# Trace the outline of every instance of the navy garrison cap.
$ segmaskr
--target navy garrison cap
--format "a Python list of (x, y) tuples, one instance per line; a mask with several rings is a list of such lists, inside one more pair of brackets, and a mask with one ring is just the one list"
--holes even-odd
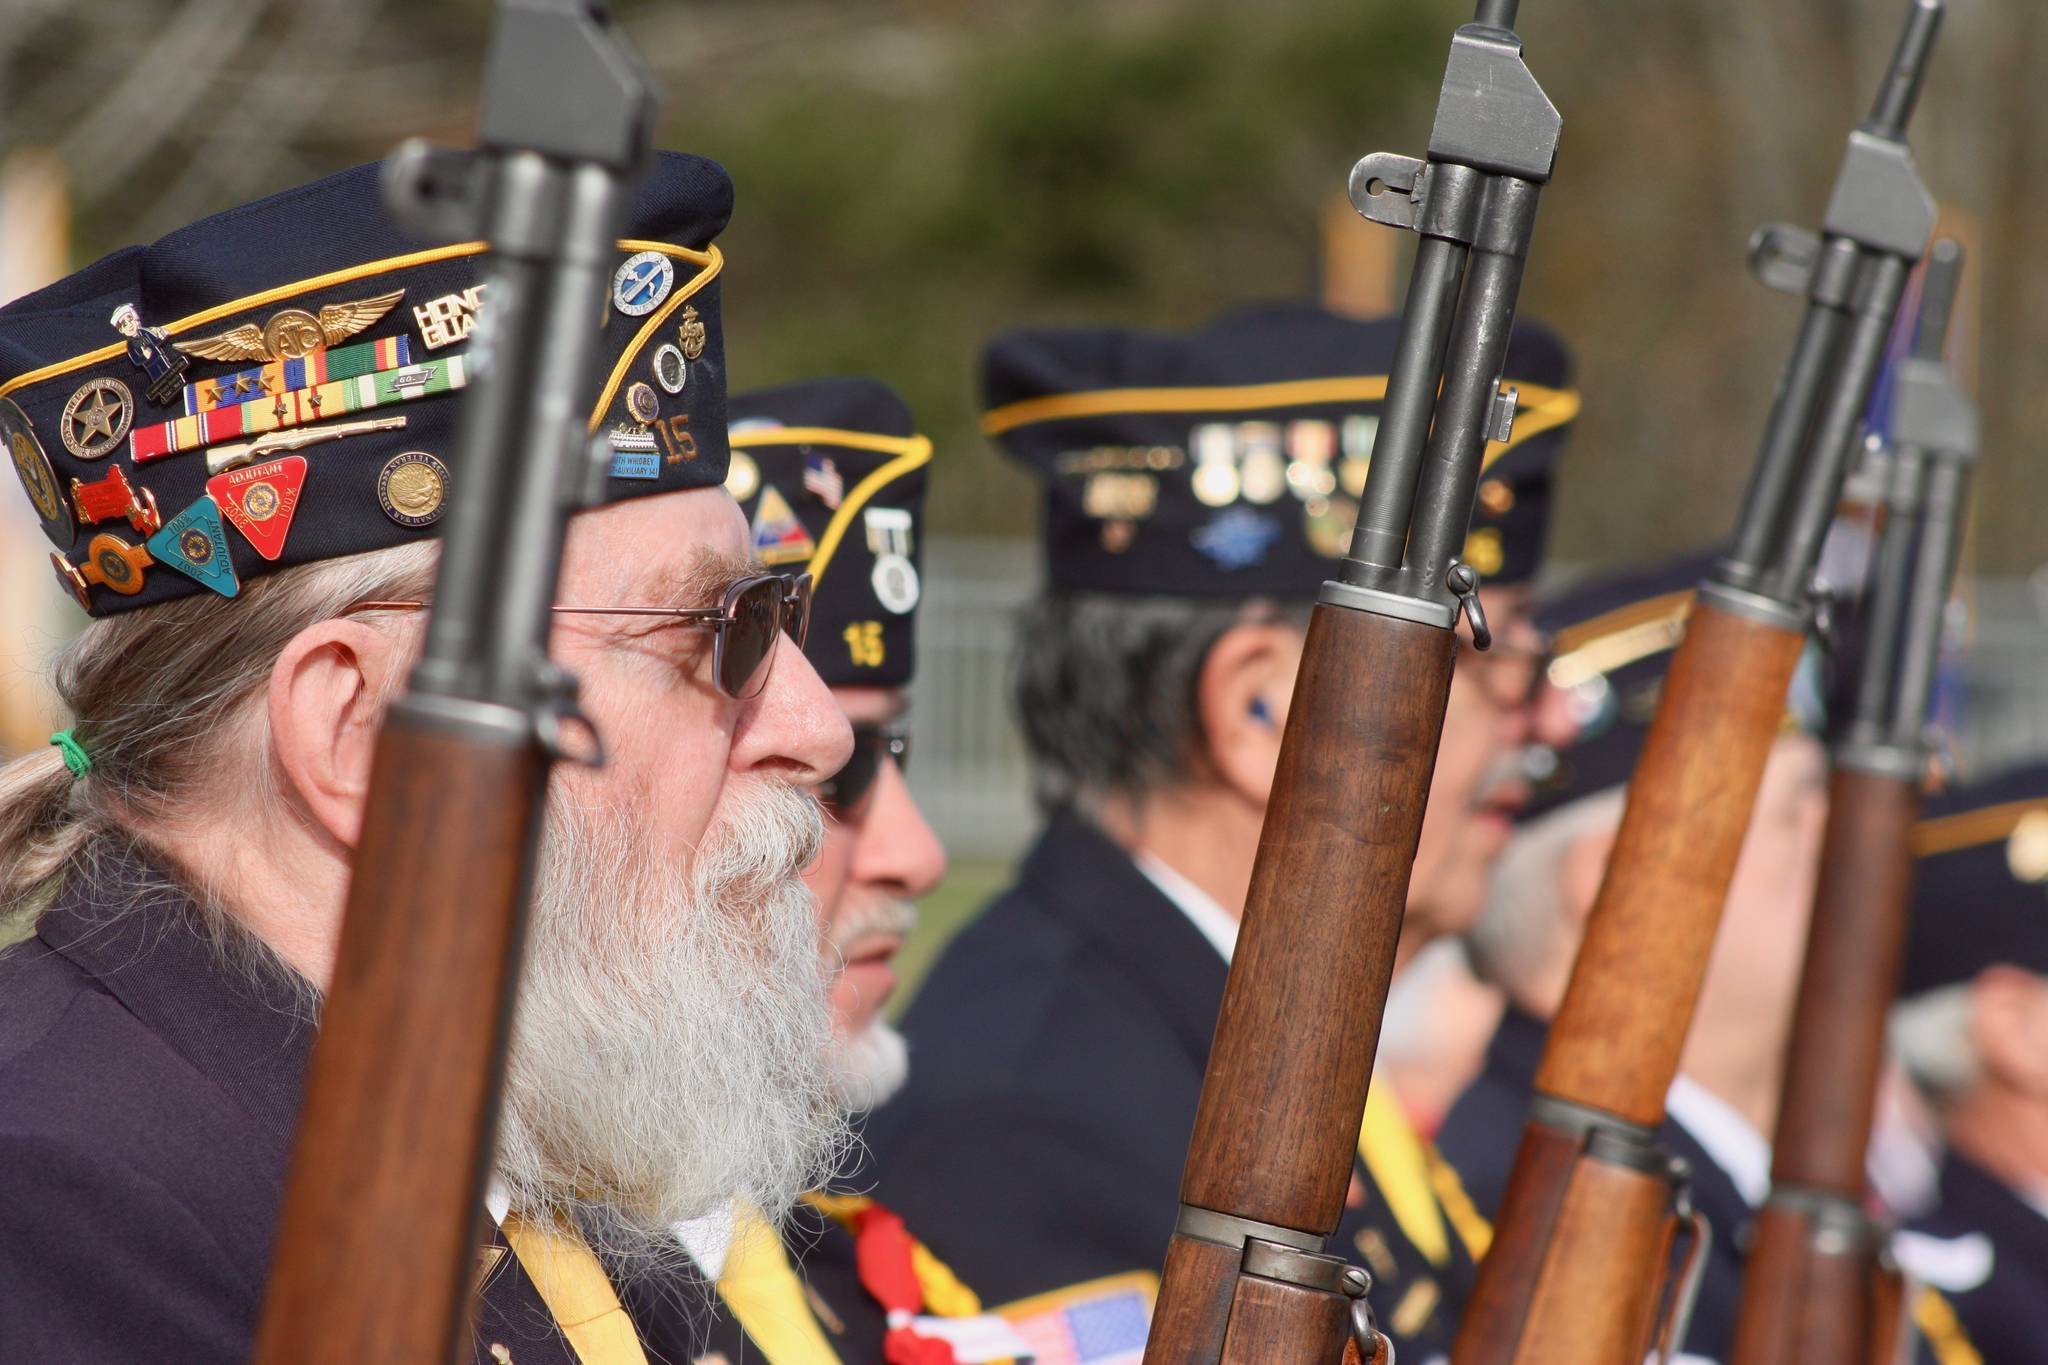
[(922, 511), (932, 444), (915, 432), (911, 412), (891, 387), (871, 379), (834, 377), (734, 396), (730, 403), (732, 456), (726, 484), (748, 518), (753, 553), (764, 562), (791, 571), (809, 569), (815, 584), (806, 654), (827, 685), (896, 687), (910, 682), (915, 666), (915, 611), (921, 596)]
[(1901, 996), (1970, 980), (1992, 964), (2009, 963), (2048, 975), (2048, 765), (2036, 764), (1930, 797), (1912, 838), (1917, 859), (1911, 921)]
[[(1552, 642), (1546, 680), (1565, 694), (1578, 732), (1563, 748), (1531, 750), (1532, 796), (1522, 815), (1526, 820), (1630, 781), (1661, 696), (1663, 681), (1693, 605), (1695, 590), (1717, 558), (1708, 552), (1605, 575), (1538, 603), (1534, 620)], [(1803, 660), (1787, 699), (1786, 726), (1817, 734), (1822, 723), (1817, 660)]]
[[(1348, 547), (1395, 346), (1399, 319), (1351, 320), (1303, 303), (1240, 307), (1187, 334), (1100, 327), (1020, 330), (996, 336), (983, 358), (984, 430), (1047, 484), (1043, 523), (1050, 585), (1056, 590), (1226, 598), (1313, 595)], [(1514, 331), (1505, 378), (1521, 390), (1521, 410), (1510, 442), (1490, 444), (1465, 557), (1491, 583), (1517, 582), (1534, 576), (1547, 523), (1552, 470), (1579, 404), (1562, 341), (1538, 324), (1522, 323)]]
[[(482, 243), (426, 244), (407, 235), (386, 212), (374, 163), (214, 216), (141, 247), (129, 247), (0, 310), (0, 440), (46, 533), (60, 582), (96, 617), (207, 590), (233, 597), (245, 579), (279, 568), (406, 543), (436, 533), (451, 483), (457, 396), (470, 377), (472, 331), (490, 309)], [(631, 205), (600, 330), (601, 389), (589, 425), (612, 443), (610, 499), (719, 484), (726, 475), (724, 368), (718, 282), (723, 256), (710, 244), (730, 216), (733, 189), (722, 168), (698, 157), (664, 153), (657, 157)]]

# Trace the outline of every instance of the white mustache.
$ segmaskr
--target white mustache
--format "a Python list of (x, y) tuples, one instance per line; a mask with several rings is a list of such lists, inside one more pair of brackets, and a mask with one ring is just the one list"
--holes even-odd
[(828, 945), (843, 957), (847, 949), (864, 937), (884, 935), (907, 937), (918, 923), (918, 911), (914, 902), (892, 895), (867, 896), (855, 890), (842, 903), (827, 933)]

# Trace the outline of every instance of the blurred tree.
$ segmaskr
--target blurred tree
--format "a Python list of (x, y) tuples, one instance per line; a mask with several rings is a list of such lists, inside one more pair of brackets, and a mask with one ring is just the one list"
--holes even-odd
[[(902, 387), (942, 449), (934, 518), (944, 531), (1025, 534), (1033, 505), (1025, 482), (989, 453), (975, 425), (974, 360), (986, 335), (1009, 324), (1096, 319), (1184, 327), (1237, 300), (1316, 291), (1317, 208), (1365, 151), (1422, 152), (1448, 30), (1470, 13), (1469, 0), (1133, 0), (962, 6), (931, 0), (618, 0), (616, 7), (669, 91), (666, 143), (719, 157), (739, 183), (727, 292), (735, 383), (753, 386), (825, 371), (870, 371)], [(1903, 13), (1904, 0), (1666, 0), (1528, 0), (1521, 24), (1535, 68), (1567, 117), (1559, 178), (1539, 225), (1525, 307), (1560, 326), (1578, 349), (1588, 405), (1568, 463), (1555, 549), (1567, 559), (1605, 562), (1703, 543), (1728, 525), (1798, 309), (1743, 277), (1744, 241), (1767, 218), (1814, 223), (1848, 127), (1861, 116)], [(379, 153), (404, 134), (467, 137), (489, 9), (488, 0), (177, 0), (0, 0), (0, 113), (9, 143), (54, 146), (72, 166), (81, 257)], [(2048, 273), (2034, 244), (2048, 215), (2048, 104), (2037, 97), (2034, 58), (2048, 48), (2048, 9), (1956, 5), (1914, 135), (1931, 185), (1982, 219), (1981, 375), (1988, 425), (1979, 567), (2023, 572), (2043, 558), (2033, 510), (2048, 499), (2048, 466), (2028, 456), (2048, 411), (2034, 359), (2048, 352)]]

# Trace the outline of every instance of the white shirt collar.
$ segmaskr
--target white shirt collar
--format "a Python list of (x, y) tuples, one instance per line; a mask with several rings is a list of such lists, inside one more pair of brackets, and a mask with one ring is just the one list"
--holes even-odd
[[(672, 1231), (706, 1279), (714, 1282), (721, 1276), (729, 1253), (734, 1224), (733, 1212), (728, 1208), (695, 1219), (680, 1221), (673, 1225)], [(509, 1191), (497, 1176), (493, 1175), (486, 1188), (485, 1209), (495, 1224), (502, 1225), (509, 1211)]]
[(729, 1207), (692, 1219), (680, 1221), (672, 1225), (672, 1231), (706, 1280), (715, 1283), (722, 1275), (730, 1250), (735, 1224), (733, 1211)]
[(1137, 869), (1182, 912), (1227, 963), (1232, 958), (1239, 930), (1239, 920), (1198, 886), (1165, 863), (1147, 852), (1137, 851), (1132, 856)]
[(1675, 1078), (1666, 1097), (1669, 1117), (1683, 1127), (1724, 1173), (1750, 1207), (1760, 1207), (1769, 1194), (1771, 1155), (1769, 1143), (1739, 1112), (1704, 1087), (1682, 1074)]

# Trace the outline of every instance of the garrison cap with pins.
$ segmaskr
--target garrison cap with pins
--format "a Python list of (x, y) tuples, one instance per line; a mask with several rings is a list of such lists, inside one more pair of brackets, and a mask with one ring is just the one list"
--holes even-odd
[[(234, 597), (245, 579), (279, 568), (391, 546), (432, 534), (461, 470), (448, 468), (460, 392), (488, 332), (490, 308), (482, 243), (427, 244), (406, 234), (387, 213), (374, 163), (216, 215), (143, 246), (125, 248), (0, 310), (0, 439), (49, 540), (60, 582), (96, 617), (207, 590)], [(658, 154), (628, 209), (599, 349), (601, 387), (589, 425), (612, 446), (607, 500), (720, 484), (726, 475), (724, 367), (715, 238), (731, 214), (732, 184), (721, 167), (700, 157)]]
[(1913, 834), (1916, 864), (1912, 914), (1901, 992), (1903, 997), (1970, 980), (1990, 965), (2005, 963), (2048, 975), (2048, 763), (2035, 763), (1930, 796)]
[[(1347, 551), (1397, 338), (1398, 318), (1357, 321), (1302, 303), (1268, 303), (1237, 308), (1188, 333), (1117, 327), (1040, 328), (1007, 332), (990, 341), (983, 358), (984, 431), (1047, 483), (1043, 526), (1050, 584), (1056, 590), (1207, 597), (1310, 596)], [(1491, 584), (1532, 578), (1541, 557), (1554, 465), (1579, 404), (1563, 342), (1538, 323), (1516, 326), (1504, 381), (1519, 388), (1521, 409), (1508, 444), (1491, 443), (1464, 556)]]
[[(1533, 793), (1521, 816), (1526, 821), (1629, 781), (1657, 708), (1663, 681), (1691, 610), (1696, 589), (1719, 553), (1712, 551), (1605, 574), (1538, 601), (1534, 622), (1551, 640), (1551, 656), (1545, 677), (1564, 694), (1577, 730), (1572, 740), (1560, 748), (1533, 747), (1524, 758)], [(1809, 650), (1796, 673), (1786, 701), (1786, 727), (1817, 734), (1823, 725), (1818, 656)]]
[(790, 573), (808, 568), (815, 584), (806, 654), (828, 686), (895, 686), (909, 683), (915, 664), (915, 610), (921, 597), (922, 511), (932, 444), (915, 431), (911, 412), (894, 390), (876, 379), (831, 377), (733, 396), (730, 402), (731, 465), (725, 483), (748, 518), (753, 553), (767, 564)]

